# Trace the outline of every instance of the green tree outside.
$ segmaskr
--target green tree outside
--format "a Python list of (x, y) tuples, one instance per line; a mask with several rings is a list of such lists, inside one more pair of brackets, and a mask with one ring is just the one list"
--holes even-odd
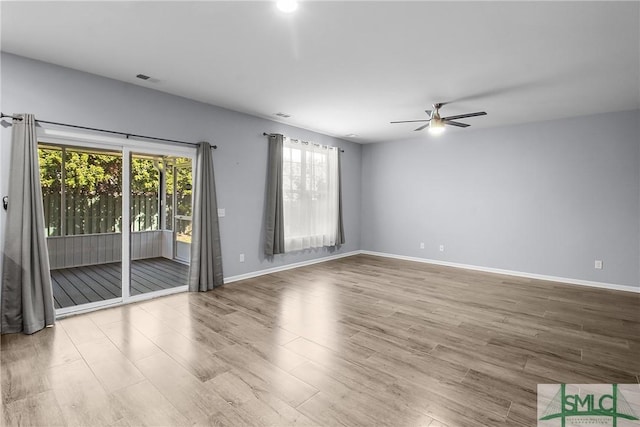
[[(66, 235), (70, 235), (103, 232), (119, 232), (122, 227), (121, 221), (122, 185), (122, 156), (118, 154), (104, 153), (96, 151), (84, 151), (70, 148), (65, 150)], [(134, 231), (159, 228), (158, 201), (160, 176), (153, 159), (134, 157), (131, 163), (131, 192), (132, 216), (134, 223)], [(45, 224), (50, 236), (61, 235), (60, 215), (62, 178), (62, 161), (63, 149), (56, 147), (40, 147), (39, 152), (40, 175), (45, 211)], [(180, 190), (177, 201), (179, 214), (188, 210), (190, 215), (192, 168), (177, 168), (177, 186)], [(165, 174), (168, 199), (173, 199), (173, 173)], [(183, 162), (190, 159), (177, 159)]]

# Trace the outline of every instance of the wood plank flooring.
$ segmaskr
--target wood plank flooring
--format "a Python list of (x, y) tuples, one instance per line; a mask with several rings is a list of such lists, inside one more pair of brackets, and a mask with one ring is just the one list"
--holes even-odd
[[(107, 300), (121, 297), (121, 263), (107, 263), (94, 265), (52, 270), (51, 273), (55, 308), (70, 307), (87, 303)], [(131, 262), (131, 296), (186, 285), (189, 266), (166, 258), (155, 258), (135, 260)]]
[(640, 372), (640, 295), (359, 255), (233, 283), (207, 293), (186, 293), (63, 319), (56, 326), (33, 335), (3, 335), (1, 352), (3, 421), (7, 425), (136, 426), (140, 425), (257, 426), (319, 425), (326, 426), (536, 426), (536, 387), (538, 383), (638, 383)]

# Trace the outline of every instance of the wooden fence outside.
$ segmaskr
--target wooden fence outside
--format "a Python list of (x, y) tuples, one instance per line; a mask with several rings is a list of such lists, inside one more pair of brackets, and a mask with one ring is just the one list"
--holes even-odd
[[(65, 198), (65, 215), (61, 216), (61, 199), (60, 194), (44, 194), (43, 199), (45, 226), (48, 236), (61, 236), (61, 220), (65, 221), (66, 236), (89, 234), (113, 233), (122, 231), (122, 196), (98, 195), (89, 196), (85, 195), (67, 194)], [(130, 201), (131, 205), (132, 231), (139, 231), (158, 230), (160, 226), (158, 211), (159, 205), (157, 195), (131, 195)]]

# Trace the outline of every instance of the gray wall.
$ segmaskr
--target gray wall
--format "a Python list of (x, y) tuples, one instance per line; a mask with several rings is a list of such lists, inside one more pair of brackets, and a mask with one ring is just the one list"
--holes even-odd
[[(469, 129), (446, 133), (436, 138), (423, 135), (414, 139), (363, 146), (362, 249), (465, 264), (622, 285), (640, 286), (640, 150), (639, 111), (632, 111), (483, 130)], [(604, 270), (594, 270), (594, 259), (604, 260)], [(439, 244), (445, 244), (445, 252), (439, 252)], [(419, 249), (420, 242), (425, 242), (425, 249)]]
[[(625, 112), (492, 129), (449, 132), (436, 139), (427, 137), (364, 146), (129, 84), (4, 53), (1, 57), (1, 107), (4, 112), (32, 112), (43, 119), (190, 141), (208, 140), (219, 145), (215, 158), (219, 208), (226, 208), (226, 217), (220, 219), (225, 277), (327, 256), (332, 251), (320, 250), (279, 256), (273, 261), (265, 260), (261, 250), (267, 143), (261, 132), (281, 132), (292, 136), (343, 147), (344, 197), (347, 243), (337, 253), (361, 249), (561, 277), (637, 286), (640, 276), (640, 112)], [(7, 194), (10, 128), (3, 128), (0, 146), (0, 195)], [(6, 213), (0, 210), (0, 245), (3, 241)], [(594, 259), (603, 259), (605, 268), (600, 271), (593, 268)], [(240, 252), (246, 255), (246, 263), (238, 262)], [(440, 244), (445, 244), (445, 252), (437, 251)], [(419, 249), (419, 242), (425, 242), (425, 249)]]
[[(226, 209), (226, 215), (220, 222), (225, 277), (237, 275), (360, 249), (361, 146), (342, 140), (141, 87), (9, 54), (1, 53), (1, 108), (4, 113), (29, 112), (44, 120), (75, 124), (194, 142), (206, 140), (219, 146), (214, 155), (218, 206)], [(262, 231), (266, 173), (267, 141), (261, 134), (266, 131), (283, 133), (292, 137), (344, 148), (343, 163), (343, 197), (346, 244), (336, 251), (321, 249), (276, 256), (274, 260), (266, 260), (262, 254)], [(2, 133), (0, 168), (0, 194), (7, 194), (8, 177), (10, 128), (3, 128)], [(3, 245), (6, 214), (2, 209), (0, 213), (0, 245)], [(244, 253), (246, 261), (239, 263), (239, 253)]]

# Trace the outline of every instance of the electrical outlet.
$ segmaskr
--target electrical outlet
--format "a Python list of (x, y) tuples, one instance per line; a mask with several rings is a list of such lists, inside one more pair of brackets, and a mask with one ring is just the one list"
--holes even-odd
[(218, 211), (218, 217), (225, 217), (226, 213), (225, 208), (219, 208)]
[(242, 264), (245, 260), (245, 254), (241, 253), (239, 256), (239, 260)]
[(445, 250), (445, 248), (443, 244), (442, 243), (439, 247), (439, 251), (442, 252), (446, 251)]
[(422, 242), (420, 244), (420, 249), (424, 249), (425, 248), (425, 244), (426, 243)]
[(602, 270), (603, 268), (603, 261), (601, 260), (595, 260), (594, 267), (596, 269)]

